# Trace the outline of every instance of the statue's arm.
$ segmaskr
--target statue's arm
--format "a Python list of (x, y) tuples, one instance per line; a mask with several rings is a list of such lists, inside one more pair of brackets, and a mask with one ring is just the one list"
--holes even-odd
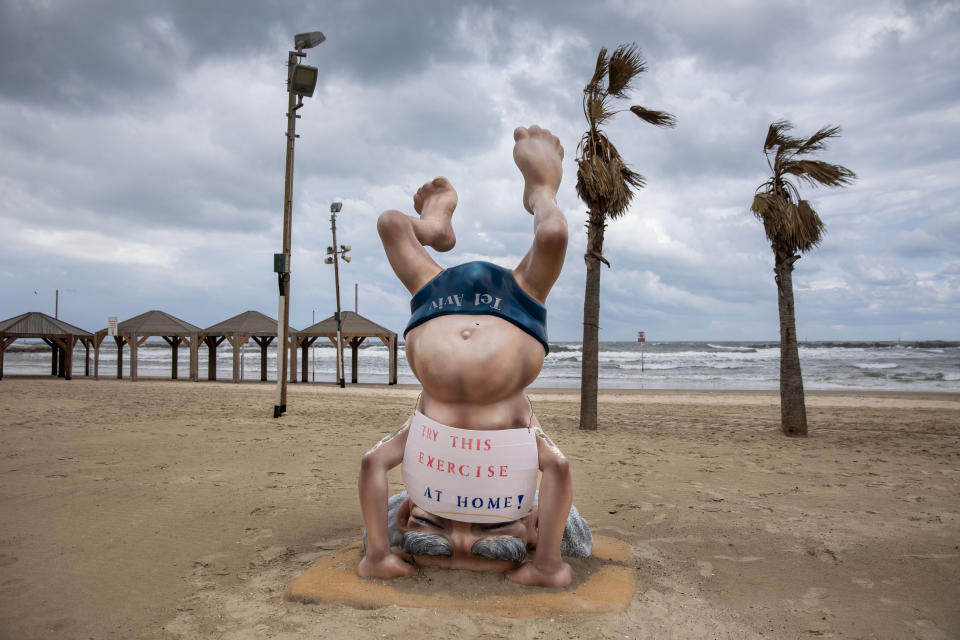
[(416, 570), (391, 552), (388, 535), (387, 511), (388, 491), (387, 472), (402, 462), (409, 426), (409, 422), (400, 429), (384, 438), (375, 446), (362, 456), (358, 486), (361, 509), (367, 532), (367, 549), (358, 569), (359, 575), (385, 578), (398, 577), (413, 574)]
[(537, 438), (538, 460), (542, 474), (538, 503), (538, 538), (534, 560), (508, 573), (507, 577), (513, 581), (526, 585), (558, 587), (567, 586), (572, 580), (572, 568), (562, 560), (560, 549), (564, 530), (572, 502), (572, 482), (567, 459), (537, 424), (534, 429)]

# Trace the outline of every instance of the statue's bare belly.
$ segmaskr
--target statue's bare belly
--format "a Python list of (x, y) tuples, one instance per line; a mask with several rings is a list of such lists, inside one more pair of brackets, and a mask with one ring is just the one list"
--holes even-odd
[(493, 429), (528, 426), (531, 410), (523, 392), (539, 375), (545, 356), (544, 349), (540, 342), (513, 324), (499, 317), (487, 315), (447, 315), (436, 317), (413, 329), (406, 335), (406, 355), (409, 366), (423, 386), (422, 411), (430, 418), (450, 426), (475, 429)]

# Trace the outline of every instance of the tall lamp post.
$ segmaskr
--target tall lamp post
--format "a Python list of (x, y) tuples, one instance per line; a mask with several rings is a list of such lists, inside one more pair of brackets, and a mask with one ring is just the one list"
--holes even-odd
[(327, 247), (327, 256), (325, 263), (334, 265), (336, 300), (336, 311), (335, 318), (337, 325), (337, 351), (336, 360), (337, 380), (340, 387), (345, 388), (341, 316), (339, 277), (338, 263), (340, 259), (348, 263), (352, 260), (347, 254), (351, 249), (350, 245), (337, 245), (336, 234), (336, 214), (342, 210), (342, 202), (333, 202), (331, 206), (331, 226), (333, 245)]
[(307, 55), (302, 50), (315, 47), (326, 39), (323, 33), (317, 31), (298, 34), (294, 37), (295, 51), (289, 51), (287, 86), (288, 96), (286, 157), (284, 195), (282, 253), (274, 255), (274, 270), (278, 275), (279, 292), (277, 366), (277, 385), (273, 418), (279, 418), (286, 410), (287, 372), (287, 349), (293, 349), (296, 345), (288, 345), (287, 331), (289, 324), (291, 232), (294, 153), (296, 119), (300, 117), (297, 112), (303, 105), (303, 98), (312, 96), (317, 82), (318, 68), (300, 64), (300, 59)]

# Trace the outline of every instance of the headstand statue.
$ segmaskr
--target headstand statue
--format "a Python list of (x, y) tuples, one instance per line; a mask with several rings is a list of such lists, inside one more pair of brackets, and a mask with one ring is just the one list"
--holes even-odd
[[(418, 219), (390, 209), (378, 219), (378, 229), (390, 266), (412, 295), (412, 316), (405, 332), (407, 362), (423, 388), (415, 413), (399, 430), (383, 439), (362, 457), (359, 492), (366, 533), (365, 555), (357, 568), (361, 576), (396, 578), (416, 573), (408, 556), (434, 555), (437, 563), (453, 568), (507, 570), (507, 578), (525, 585), (568, 586), (573, 575), (562, 555), (589, 555), (590, 533), (572, 506), (572, 483), (566, 458), (543, 431), (524, 392), (540, 373), (548, 348), (545, 301), (562, 268), (567, 242), (567, 223), (555, 200), (562, 176), (563, 150), (556, 136), (537, 126), (515, 129), (513, 158), (525, 181), (522, 205), (533, 215), (534, 243), (512, 271), (486, 262), (471, 262), (443, 270), (425, 250), (450, 251), (456, 242), (451, 220), (459, 198), (447, 178), (438, 177), (420, 187), (413, 200)], [(387, 471), (402, 463), (406, 492), (388, 500)], [(577, 528), (587, 543), (571, 551), (570, 530)], [(527, 546), (535, 548), (534, 560), (522, 564)], [(538, 471), (543, 476), (537, 495)]]

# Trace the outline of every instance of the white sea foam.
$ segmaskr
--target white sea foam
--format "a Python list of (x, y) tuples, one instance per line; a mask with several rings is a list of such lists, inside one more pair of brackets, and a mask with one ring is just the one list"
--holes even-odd
[[(756, 344), (711, 342), (645, 343), (620, 342), (599, 344), (600, 386), (604, 388), (672, 388), (777, 389), (779, 377), (779, 346), (775, 343)], [(919, 347), (891, 344), (878, 345), (866, 344), (801, 344), (799, 352), (806, 389), (862, 389), (960, 391), (960, 347)], [(579, 387), (581, 366), (580, 342), (554, 342), (535, 387)], [(385, 382), (389, 361), (388, 349), (376, 340), (360, 346), (358, 368), (360, 382)], [(34, 352), (6, 351), (4, 374), (50, 375), (50, 350), (45, 348)], [(139, 349), (139, 373), (145, 377), (170, 377), (170, 348), (164, 343), (148, 342)], [(308, 350), (308, 378), (328, 382), (334, 380), (335, 350), (331, 344), (320, 344)], [(251, 343), (243, 351), (244, 380), (260, 379), (260, 349)], [(232, 350), (226, 342), (217, 349), (217, 378), (224, 381), (232, 376)], [(116, 374), (116, 346), (105, 342), (100, 354), (100, 375), (112, 377)], [(398, 374), (400, 383), (417, 384), (405, 360), (404, 349), (399, 350)], [(189, 350), (180, 348), (178, 377), (187, 379), (189, 366)], [(276, 351), (272, 344), (267, 356), (268, 379), (275, 380)], [(78, 347), (74, 356), (74, 376), (82, 376), (84, 350)], [(207, 348), (201, 347), (199, 369), (202, 380), (207, 376)], [(124, 350), (124, 376), (129, 368), (129, 350)], [(350, 350), (346, 350), (347, 372), (351, 369)]]

